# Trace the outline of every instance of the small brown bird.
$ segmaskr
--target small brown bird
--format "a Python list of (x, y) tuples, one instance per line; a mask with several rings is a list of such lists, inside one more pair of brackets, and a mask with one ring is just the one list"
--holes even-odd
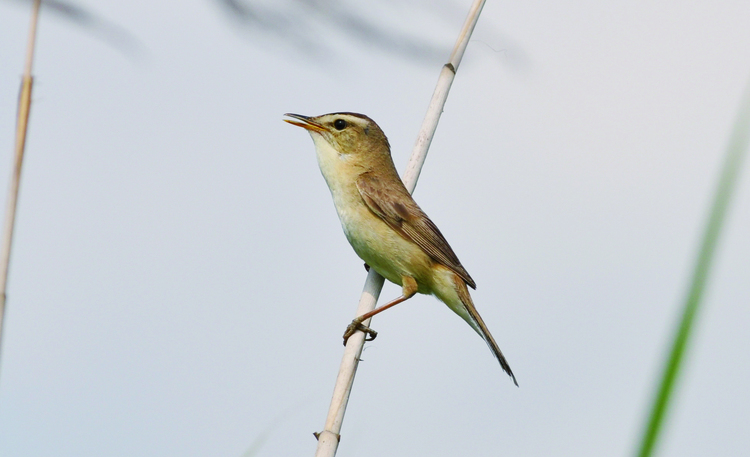
[(319, 166), (329, 188), (346, 237), (360, 258), (383, 277), (402, 287), (402, 296), (353, 320), (344, 335), (344, 343), (356, 331), (362, 331), (374, 338), (376, 333), (361, 323), (378, 313), (410, 298), (417, 293), (434, 295), (462, 318), (484, 339), (504, 370), (518, 385), (509, 365), (473, 303), (467, 287), (477, 287), (437, 227), (419, 207), (403, 184), (392, 161), (388, 140), (378, 125), (366, 115), (344, 112), (311, 117), (288, 113), (285, 121), (308, 130), (314, 142)]

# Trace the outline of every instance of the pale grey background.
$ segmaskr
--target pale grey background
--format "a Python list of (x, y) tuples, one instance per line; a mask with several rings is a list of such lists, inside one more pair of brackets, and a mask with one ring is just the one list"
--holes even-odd
[[(449, 53), (470, 2), (349, 2), (337, 5), (391, 31), (429, 43), (440, 52), (422, 60), (370, 44), (288, 1), (277, 7), (301, 23), (278, 34), (243, 25), (212, 1), (80, 1), (76, 3), (128, 32), (139, 42), (133, 55), (51, 13), (42, 13), (35, 66), (36, 84), (11, 273), (0, 386), (0, 455), (14, 456), (240, 456), (260, 437), (268, 437), (258, 456), (302, 456), (314, 453), (313, 432), (322, 427), (341, 353), (341, 333), (352, 317), (366, 272), (342, 235), (308, 135), (280, 121), (284, 112), (315, 114), (346, 110), (370, 114), (389, 136), (398, 168), (403, 170), (442, 64)], [(340, 456), (604, 456), (631, 455), (687, 282), (730, 128), (750, 67), (750, 2), (726, 2), (488, 2), (456, 80), (417, 190), (416, 199), (438, 224), (479, 286), (474, 299), (516, 372), (521, 388), (515, 388), (474, 332), (434, 298), (420, 296), (374, 320), (381, 337), (366, 347), (344, 427)], [(661, 451), (664, 456), (743, 455), (750, 446), (750, 335), (750, 174), (746, 163), (706, 296), (706, 305)], [(13, 141), (15, 105), (28, 25), (28, 7), (24, 2), (0, 1), (0, 189), (6, 190)], [(396, 297), (399, 289), (389, 284), (383, 298)]]

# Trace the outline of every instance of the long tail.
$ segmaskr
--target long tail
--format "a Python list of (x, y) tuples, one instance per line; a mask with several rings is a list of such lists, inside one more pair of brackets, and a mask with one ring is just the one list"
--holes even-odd
[(455, 284), (457, 293), (467, 312), (471, 319), (469, 323), (480, 335), (485, 341), (490, 349), (498, 360), (502, 368), (512, 379), (515, 385), (518, 386), (516, 379), (506, 359), (474, 305), (465, 283), (463, 280), (456, 276)]

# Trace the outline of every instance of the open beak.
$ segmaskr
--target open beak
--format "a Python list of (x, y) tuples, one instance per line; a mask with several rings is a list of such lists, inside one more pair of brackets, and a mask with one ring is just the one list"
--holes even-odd
[(303, 122), (299, 122), (295, 120), (283, 119), (284, 121), (293, 125), (301, 127), (311, 131), (326, 131), (326, 129), (321, 125), (315, 122), (309, 117), (301, 115), (289, 113), (284, 114), (284, 115), (298, 120)]

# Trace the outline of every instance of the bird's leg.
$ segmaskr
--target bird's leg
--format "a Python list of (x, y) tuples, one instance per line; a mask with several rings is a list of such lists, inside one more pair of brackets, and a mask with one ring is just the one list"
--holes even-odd
[(366, 333), (365, 341), (371, 341), (376, 338), (377, 332), (362, 324), (366, 320), (381, 312), (407, 300), (417, 293), (418, 286), (414, 278), (410, 276), (402, 276), (402, 295), (390, 302), (356, 318), (348, 325), (343, 337), (345, 346), (350, 337), (358, 330)]

